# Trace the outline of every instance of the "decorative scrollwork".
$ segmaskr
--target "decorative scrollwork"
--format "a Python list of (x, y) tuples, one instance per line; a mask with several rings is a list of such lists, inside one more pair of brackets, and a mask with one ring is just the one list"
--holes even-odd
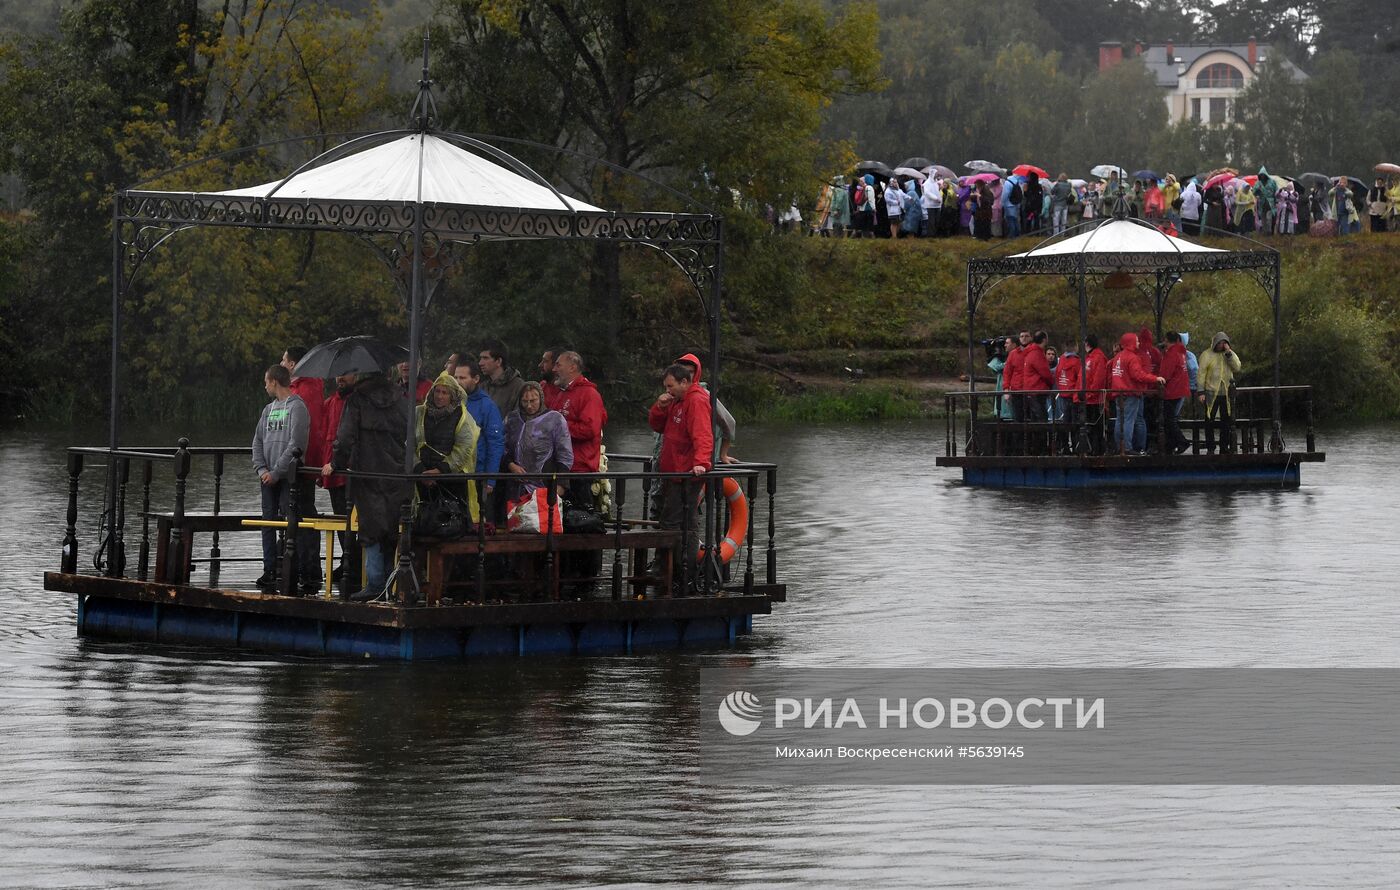
[[(266, 199), (245, 196), (127, 191), (118, 197), (118, 219), (142, 224), (219, 225), (265, 228), (308, 229), (377, 234), (396, 233), (413, 229), (414, 205), (407, 203)], [(495, 208), (430, 203), (424, 206), (424, 229), (444, 240), (475, 241), (487, 239), (598, 239), (648, 242), (664, 245), (718, 243), (721, 230), (720, 217), (703, 214), (631, 213)]]

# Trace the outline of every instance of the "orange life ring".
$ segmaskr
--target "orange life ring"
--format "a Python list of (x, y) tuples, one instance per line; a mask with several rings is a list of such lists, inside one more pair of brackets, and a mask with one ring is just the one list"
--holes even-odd
[[(731, 521), (724, 537), (719, 546), (719, 559), (722, 564), (727, 564), (739, 550), (746, 536), (749, 516), (749, 505), (738, 482), (734, 478), (724, 477), (722, 491), (730, 506)], [(697, 561), (703, 560), (706, 548), (702, 546), (697, 554)]]

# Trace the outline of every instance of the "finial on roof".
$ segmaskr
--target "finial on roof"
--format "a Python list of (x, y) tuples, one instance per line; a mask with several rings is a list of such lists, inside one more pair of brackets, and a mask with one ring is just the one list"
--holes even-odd
[(410, 114), (411, 121), (420, 132), (427, 132), (437, 120), (437, 111), (431, 88), (433, 82), (429, 75), (429, 47), (430, 41), (428, 29), (425, 25), (423, 40), (423, 58), (421, 78), (418, 82), (419, 90)]

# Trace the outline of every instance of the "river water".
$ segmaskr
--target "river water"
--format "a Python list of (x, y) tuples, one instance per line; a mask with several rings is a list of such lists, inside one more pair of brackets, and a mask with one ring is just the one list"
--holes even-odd
[[(1393, 886), (1400, 867), (1400, 790), (1382, 787), (840, 787), (724, 786), (699, 770), (694, 723), (696, 668), (703, 665), (966, 667), (1400, 666), (1397, 428), (1331, 431), (1320, 438), (1330, 462), (1304, 466), (1301, 490), (1081, 493), (966, 490), (933, 465), (942, 426), (890, 425), (744, 429), (739, 454), (780, 463), (780, 572), (791, 597), (734, 650), (626, 657), (507, 660), (468, 664), (354, 664), (239, 657), (76, 640), (72, 597), (42, 591), (41, 572), (58, 567), (66, 487), (62, 447), (81, 433), (0, 432), (0, 579), (7, 603), (0, 631), (0, 886), (391, 886), (665, 882), (1003, 886)], [(609, 434), (615, 451), (641, 450), (644, 432)], [(230, 491), (226, 509), (254, 507), (251, 472), (244, 490)], [(95, 472), (83, 500), (98, 498)]]

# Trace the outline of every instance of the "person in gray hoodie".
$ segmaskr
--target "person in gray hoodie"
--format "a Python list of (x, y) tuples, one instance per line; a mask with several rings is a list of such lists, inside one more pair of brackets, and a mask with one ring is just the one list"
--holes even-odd
[[(252, 442), (252, 463), (261, 483), (261, 516), (265, 519), (286, 519), (290, 504), (291, 483), (298, 466), (298, 454), (305, 456), (310, 429), (310, 414), (304, 401), (290, 389), (290, 373), (282, 364), (274, 364), (264, 374), (265, 391), (273, 399), (263, 408)], [(315, 593), (321, 582), (317, 545), (317, 533), (313, 530), (299, 531), (296, 541), (297, 559), (300, 586), (303, 593)], [(263, 574), (256, 582), (259, 589), (277, 589), (277, 535), (275, 529), (262, 529)], [(298, 514), (302, 517), (315, 516), (315, 487), (313, 479), (307, 478), (299, 484)]]

